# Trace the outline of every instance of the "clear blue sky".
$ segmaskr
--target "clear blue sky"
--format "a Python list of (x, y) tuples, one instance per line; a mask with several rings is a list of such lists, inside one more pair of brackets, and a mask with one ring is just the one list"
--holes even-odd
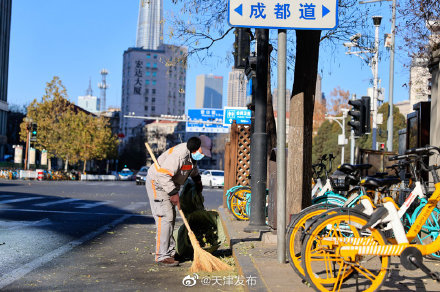
[[(76, 103), (78, 95), (84, 95), (91, 77), (94, 95), (100, 96), (97, 84), (101, 78), (99, 71), (105, 67), (109, 72), (107, 81), (110, 86), (107, 92), (107, 106), (120, 106), (121, 95), (122, 59), (124, 50), (135, 45), (139, 0), (47, 0), (41, 1), (13, 0), (9, 72), (8, 103), (21, 105), (30, 103), (34, 98), (40, 99), (44, 92), (46, 84), (55, 75), (60, 77), (67, 89), (70, 100)], [(323, 77), (322, 90), (328, 97), (331, 90), (338, 86), (360, 96), (365, 95), (372, 75), (370, 68), (357, 57), (344, 55), (345, 49), (340, 45), (337, 50), (332, 52), (321, 49), (320, 62), (320, 71)], [(215, 53), (220, 57), (208, 61), (202, 65), (194, 58), (190, 58), (186, 84), (186, 108), (193, 108), (195, 103), (195, 79), (197, 75), (213, 73), (224, 77), (224, 105), (226, 100), (228, 73), (232, 65), (229, 61), (223, 61), (232, 50), (233, 34), (215, 48)], [(408, 89), (402, 85), (409, 82), (408, 69), (403, 67), (397, 51), (395, 70), (395, 101), (408, 100)], [(389, 53), (385, 53), (378, 71), (388, 100), (388, 87)], [(378, 11), (382, 10), (384, 18), (380, 33), (382, 42), (383, 34), (390, 31), (389, 6), (384, 4)], [(176, 9), (170, 1), (164, 1), (165, 16)], [(287, 83), (288, 90), (292, 85), (292, 72), (289, 73)], [(276, 87), (275, 73), (272, 84)], [(165, 36), (165, 43), (170, 40)], [(293, 30), (287, 33), (294, 34)]]

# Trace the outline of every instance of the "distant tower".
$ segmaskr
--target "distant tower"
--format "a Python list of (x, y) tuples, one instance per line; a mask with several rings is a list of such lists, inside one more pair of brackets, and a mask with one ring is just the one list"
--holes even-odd
[(89, 86), (87, 90), (86, 91), (86, 96), (93, 96), (93, 91), (91, 85), (91, 78), (89, 78)]
[(91, 78), (89, 78), (89, 86), (84, 96), (78, 96), (78, 101), (77, 105), (85, 110), (90, 112), (93, 113), (98, 113), (100, 110), (100, 103), (99, 99), (95, 96), (93, 96), (93, 92), (91, 84)]
[(106, 69), (102, 69), (100, 73), (102, 77), (102, 82), (98, 84), (98, 86), (101, 90), (101, 96), (100, 111), (105, 111), (106, 109), (106, 89), (109, 87), (106, 82), (106, 76), (108, 75), (108, 71)]
[(137, 30), (136, 47), (153, 50), (157, 50), (159, 46), (161, 46), (163, 42), (163, 0), (140, 0), (140, 4)]

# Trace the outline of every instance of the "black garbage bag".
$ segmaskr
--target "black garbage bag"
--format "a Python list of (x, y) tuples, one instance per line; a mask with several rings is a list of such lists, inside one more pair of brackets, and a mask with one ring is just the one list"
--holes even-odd
[[(223, 228), (218, 212), (214, 211), (198, 210), (186, 216), (187, 220), (201, 247), (206, 251), (211, 253), (215, 251), (226, 241), (226, 237)], [(193, 254), (193, 249), (185, 225), (183, 225), (173, 233), (176, 239), (176, 252), (181, 256), (190, 258)]]
[(199, 210), (204, 210), (204, 199), (202, 195), (198, 193), (195, 187), (195, 183), (191, 180), (193, 179), (188, 179), (184, 185), (181, 191), (179, 196), (180, 198), (180, 205), (182, 210), (185, 215), (188, 215), (193, 212)]
[[(180, 202), (181, 208), (187, 220), (201, 247), (208, 252), (212, 253), (218, 249), (226, 240), (226, 238), (222, 223), (219, 214), (215, 211), (208, 211), (203, 207), (204, 199), (202, 195), (197, 192), (194, 182), (189, 178), (180, 192)], [(182, 257), (187, 258), (191, 258), (193, 254), (193, 249), (184, 223), (179, 229), (174, 231), (174, 237), (176, 240), (176, 252)]]

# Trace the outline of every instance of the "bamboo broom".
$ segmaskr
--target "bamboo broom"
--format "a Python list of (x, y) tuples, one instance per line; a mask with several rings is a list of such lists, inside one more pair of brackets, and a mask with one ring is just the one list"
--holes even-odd
[[(192, 246), (194, 251), (194, 256), (192, 265), (190, 269), (191, 272), (208, 271), (206, 272), (232, 270), (232, 267), (222, 261), (206, 251), (201, 248), (200, 245), (190, 227), (182, 210), (178, 208), (180, 214), (188, 231), (188, 235)], [(161, 168), (157, 161), (156, 158), (149, 145), (148, 142), (144, 142), (146, 147), (157, 168)]]

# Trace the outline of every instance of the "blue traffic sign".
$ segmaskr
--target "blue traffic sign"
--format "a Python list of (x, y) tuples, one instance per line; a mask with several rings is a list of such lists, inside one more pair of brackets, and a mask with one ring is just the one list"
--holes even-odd
[(228, 21), (231, 26), (240, 27), (268, 28), (279, 29), (296, 29), (319, 30), (327, 30), (336, 29), (338, 22), (338, 0), (309, 0), (287, 1), (286, 2), (269, 0), (228, 0)]
[(186, 125), (186, 132), (216, 133), (228, 133), (229, 128), (223, 125), (223, 117), (224, 113), (223, 109), (188, 109), (188, 121)]
[(225, 107), (224, 110), (225, 111), (224, 118), (224, 125), (231, 125), (235, 119), (237, 124), (251, 124), (251, 110), (248, 109), (244, 107)]

